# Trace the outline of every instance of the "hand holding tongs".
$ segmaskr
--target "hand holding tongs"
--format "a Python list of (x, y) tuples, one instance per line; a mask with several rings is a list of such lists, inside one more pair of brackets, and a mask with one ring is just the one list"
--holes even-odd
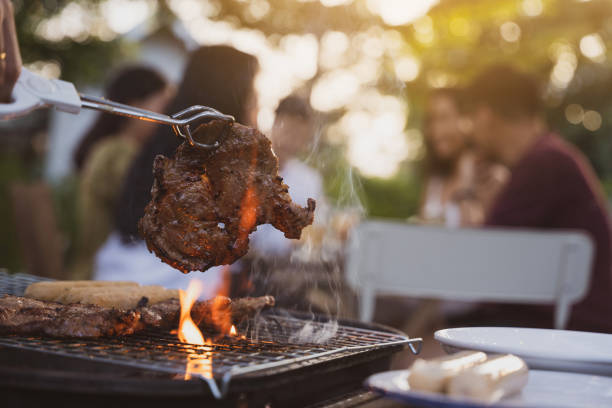
[(219, 119), (234, 122), (234, 118), (209, 107), (196, 105), (170, 116), (133, 107), (101, 98), (79, 94), (72, 83), (55, 79), (46, 79), (22, 67), (22, 71), (12, 93), (13, 102), (5, 104), (0, 103), (0, 120), (10, 119), (22, 116), (36, 109), (50, 107), (54, 107), (61, 111), (76, 114), (83, 108), (97, 109), (104, 112), (163, 124), (170, 125), (178, 137), (184, 138), (193, 146), (205, 148), (215, 148), (219, 143), (205, 144), (197, 142), (192, 138), (191, 125), (207, 120)]

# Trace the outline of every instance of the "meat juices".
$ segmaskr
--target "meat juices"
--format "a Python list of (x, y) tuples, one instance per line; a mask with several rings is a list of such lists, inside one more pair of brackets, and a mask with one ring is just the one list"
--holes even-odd
[(305, 209), (292, 202), (287, 186), (278, 175), (278, 160), (272, 151), (270, 142), (260, 131), (235, 123), (215, 121), (200, 126), (195, 133), (197, 139), (208, 143), (218, 141), (219, 147), (209, 150), (193, 147), (184, 142), (177, 150), (173, 159), (158, 155), (154, 163), (154, 181), (151, 199), (139, 224), (139, 229), (147, 244), (149, 250), (153, 252), (164, 262), (185, 273), (192, 271), (204, 271), (213, 266), (230, 264), (247, 253), (250, 233), (256, 229), (257, 225), (269, 223), (284, 233), (286, 238), (300, 239), (302, 229), (314, 221), (315, 200), (309, 198)]

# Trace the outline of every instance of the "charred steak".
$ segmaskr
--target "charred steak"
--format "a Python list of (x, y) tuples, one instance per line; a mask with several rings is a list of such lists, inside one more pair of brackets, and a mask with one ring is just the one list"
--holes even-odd
[(299, 239), (302, 229), (313, 222), (315, 203), (314, 199), (308, 199), (305, 209), (292, 202), (287, 186), (278, 175), (278, 161), (272, 150), (270, 141), (257, 130), (235, 123), (214, 121), (200, 126), (195, 133), (199, 140), (218, 140), (220, 146), (210, 151), (185, 144), (178, 147), (174, 159), (158, 155), (154, 163), (154, 183), (152, 189), (152, 197), (139, 224), (139, 229), (150, 251), (154, 252), (162, 261), (184, 272), (199, 270), (204, 271), (213, 266), (232, 263), (247, 253), (250, 233), (260, 224), (269, 223), (284, 233), (286, 238)]
[[(56, 337), (90, 338), (129, 335), (148, 328), (158, 328), (165, 329), (176, 328), (179, 322), (180, 306), (178, 299), (171, 299), (151, 305), (129, 310), (117, 309), (87, 304), (73, 304), (65, 305), (58, 303), (38, 300), (30, 298), (7, 295), (0, 297), (0, 334), (41, 335)], [(268, 296), (233, 300), (220, 296), (210, 300), (196, 302), (192, 310), (192, 320), (205, 330), (227, 333), (227, 324), (237, 324), (253, 317), (262, 310), (274, 305), (274, 297)]]
[(0, 298), (0, 333), (32, 335), (44, 335), (56, 337), (97, 337), (126, 335), (131, 334), (140, 329), (140, 313), (134, 309), (126, 311), (87, 304), (74, 304), (66, 305), (29, 298), (7, 295)]

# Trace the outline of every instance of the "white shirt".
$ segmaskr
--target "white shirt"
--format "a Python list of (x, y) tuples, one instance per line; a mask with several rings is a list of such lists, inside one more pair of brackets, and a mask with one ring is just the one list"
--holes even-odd
[(223, 267), (215, 267), (203, 272), (192, 272), (186, 275), (163, 262), (153, 254), (149, 252), (144, 242), (126, 244), (122, 242), (118, 233), (114, 232), (96, 254), (94, 262), (94, 279), (109, 281), (133, 281), (143, 285), (159, 285), (173, 289), (186, 289), (190, 280), (196, 279), (203, 283), (203, 292), (200, 297), (204, 299), (215, 297), (222, 282)]

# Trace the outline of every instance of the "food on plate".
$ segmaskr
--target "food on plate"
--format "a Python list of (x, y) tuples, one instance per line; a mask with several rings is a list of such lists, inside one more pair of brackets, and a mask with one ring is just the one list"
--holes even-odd
[[(60, 337), (94, 338), (99, 337), (129, 335), (147, 329), (156, 328), (167, 329), (177, 327), (180, 313), (180, 303), (178, 299), (170, 299), (150, 305), (144, 305), (128, 310), (81, 303), (64, 305), (56, 302), (43, 301), (27, 297), (6, 295), (0, 298), (0, 334), (41, 335)], [(191, 312), (192, 320), (205, 329), (225, 333), (227, 322), (238, 324), (253, 317), (262, 310), (274, 305), (274, 298), (270, 296), (255, 298), (243, 298), (234, 300), (221, 296), (209, 300), (196, 302)]]
[(486, 361), (487, 357), (485, 353), (477, 351), (463, 351), (450, 355), (429, 360), (417, 359), (412, 365), (408, 379), (409, 384), (411, 388), (418, 391), (439, 392), (446, 392), (449, 381), (455, 376), (464, 370)]
[(80, 281), (55, 281), (53, 282), (39, 282), (29, 285), (25, 292), (25, 296), (41, 300), (56, 302), (64, 304), (82, 303), (121, 309), (130, 309), (145, 304), (152, 304), (178, 297), (178, 290), (167, 289), (157, 285), (150, 285), (142, 286), (134, 282)]
[(455, 397), (466, 397), (489, 403), (495, 402), (501, 399), (519, 392), (524, 388), (528, 381), (528, 368), (525, 362), (519, 357), (512, 355), (504, 355), (492, 357), (483, 363), (472, 367), (460, 373), (449, 382), (449, 395)]
[(154, 252), (162, 261), (184, 272), (205, 270), (216, 265), (230, 264), (247, 253), (250, 233), (256, 229), (257, 225), (269, 223), (284, 233), (286, 238), (299, 239), (302, 229), (313, 222), (315, 206), (314, 199), (308, 199), (305, 208), (292, 202), (287, 186), (278, 175), (278, 161), (272, 150), (270, 141), (259, 131), (239, 124), (222, 121), (212, 121), (197, 128), (195, 134), (198, 140), (208, 143), (218, 141), (219, 145), (213, 149), (203, 149), (184, 143), (178, 148), (173, 159), (158, 155), (154, 163), (154, 182), (151, 193), (152, 197), (139, 224), (139, 229), (150, 251)]

